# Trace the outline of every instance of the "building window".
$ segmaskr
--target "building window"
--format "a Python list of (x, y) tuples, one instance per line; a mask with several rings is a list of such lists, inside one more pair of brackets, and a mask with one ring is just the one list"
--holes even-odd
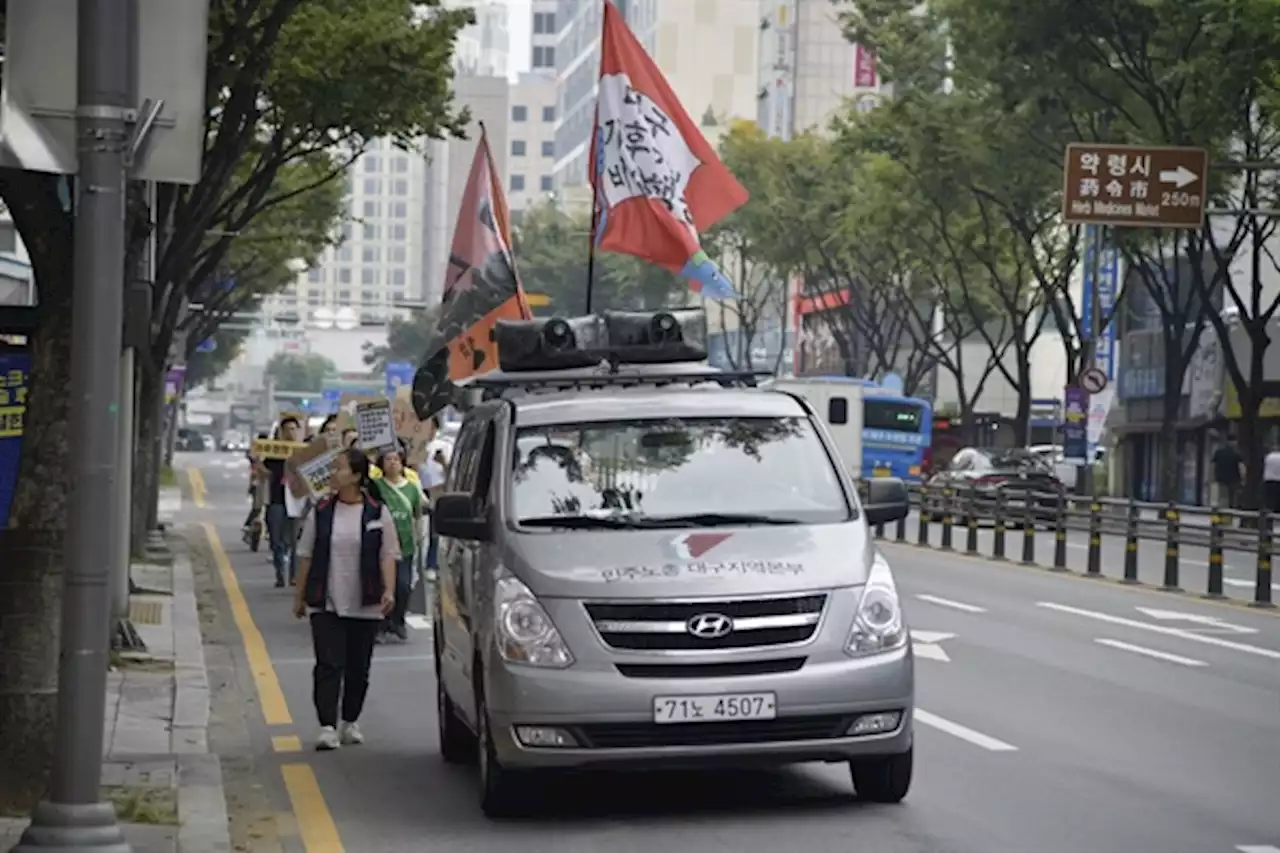
[(528, 111), (526, 106), (522, 105), (513, 105), (511, 113), (512, 122), (525, 122), (528, 118)]
[(362, 269), (361, 282), (364, 285), (373, 285), (377, 283), (377, 268), (366, 267)]
[(532, 67), (535, 69), (543, 68), (548, 69), (554, 69), (556, 64), (555, 57), (555, 48), (552, 46), (543, 46), (539, 45), (533, 47), (532, 62)]
[(346, 267), (338, 269), (338, 283), (343, 284), (349, 284), (352, 279), (351, 269)]
[(402, 303), (407, 301), (407, 294), (403, 291), (397, 291), (393, 293), (393, 298), (394, 302), (398, 303)]
[(393, 171), (398, 174), (407, 173), (409, 161), (406, 156), (397, 156), (393, 161)]
[(554, 141), (549, 140), (541, 142), (541, 155), (545, 158), (554, 158), (555, 150)]
[(340, 303), (344, 304), (348, 304), (350, 301), (350, 290), (340, 290), (337, 294), (337, 299)]
[(556, 33), (556, 16), (554, 12), (540, 13), (534, 13), (533, 20), (533, 32), (536, 34), (552, 34)]
[[(401, 268), (395, 268), (391, 270), (389, 283), (393, 286), (403, 286), (406, 281), (406, 271)], [(402, 299), (404, 297), (397, 297)]]
[(378, 292), (371, 290), (363, 290), (361, 294), (361, 301), (365, 303), (376, 303), (378, 300)]
[(391, 212), (392, 218), (399, 219), (403, 219), (407, 218), (407, 205), (403, 202), (395, 202), (391, 207)]
[(363, 262), (368, 263), (379, 263), (381, 253), (378, 247), (372, 246), (367, 246), (363, 248), (362, 255)]
[(381, 215), (381, 203), (374, 201), (365, 201), (363, 205), (363, 215), (367, 218), (377, 217)]
[(313, 301), (321, 299), (324, 292), (320, 289), (309, 289), (308, 292), (308, 298)]
[(363, 183), (363, 190), (365, 195), (377, 195), (381, 193), (382, 188), (380, 179), (376, 178), (366, 178)]
[(319, 268), (314, 268), (308, 271), (308, 280), (314, 283), (319, 283), (323, 281), (323, 270)]
[(394, 181), (393, 190), (393, 194), (397, 196), (408, 196), (408, 181), (404, 179), (398, 179)]
[(389, 250), (389, 261), (395, 263), (401, 263), (405, 262), (406, 256), (406, 249), (402, 246), (392, 246)]
[(363, 238), (366, 240), (376, 240), (379, 236), (379, 226), (371, 223), (363, 223)]
[(406, 239), (406, 226), (399, 224), (393, 224), (391, 227), (391, 239), (401, 241)]
[(351, 246), (349, 245), (344, 245), (337, 251), (336, 256), (339, 261), (347, 262), (351, 261), (353, 256)]
[(544, 192), (549, 192), (553, 189), (552, 182), (552, 177), (549, 175), (544, 175), (540, 177), (540, 190)]
[(517, 139), (511, 141), (511, 155), (514, 156), (521, 157), (526, 155), (526, 142), (523, 140)]
[(554, 105), (547, 105), (542, 108), (542, 118), (543, 122), (550, 123), (554, 122), (556, 118), (556, 111)]
[(525, 190), (525, 176), (522, 174), (512, 174), (510, 180), (510, 190), (514, 192), (519, 192)]
[(366, 155), (364, 158), (364, 169), (365, 173), (377, 173), (380, 165), (378, 157), (371, 155)]

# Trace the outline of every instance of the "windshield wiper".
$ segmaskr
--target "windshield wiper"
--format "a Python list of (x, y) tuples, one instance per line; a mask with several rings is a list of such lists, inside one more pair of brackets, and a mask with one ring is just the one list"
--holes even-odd
[(692, 514), (653, 517), (647, 517), (643, 519), (646, 526), (655, 527), (707, 527), (749, 525), (793, 525), (801, 523), (798, 519), (757, 514), (711, 513), (696, 513)]
[(566, 515), (564, 516), (546, 516), (521, 519), (518, 524), (527, 527), (543, 527), (573, 529), (639, 529), (649, 526), (635, 519), (623, 516), (604, 516)]

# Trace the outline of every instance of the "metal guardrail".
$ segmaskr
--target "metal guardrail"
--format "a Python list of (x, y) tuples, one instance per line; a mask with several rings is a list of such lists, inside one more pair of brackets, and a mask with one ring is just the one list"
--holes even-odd
[[(1276, 548), (1276, 516), (1267, 510), (1244, 511), (1109, 498), (1094, 498), (1063, 494), (969, 488), (937, 488), (910, 484), (911, 507), (919, 514), (915, 545), (931, 548), (936, 527), (941, 551), (957, 551), (957, 527), (964, 533), (963, 553), (1007, 561), (1010, 529), (1021, 529), (1021, 564), (1037, 566), (1037, 537), (1042, 531), (1053, 537), (1052, 571), (1067, 572), (1067, 532), (1086, 532), (1089, 540), (1085, 576), (1102, 577), (1102, 535), (1124, 536), (1125, 543), (1122, 582), (1138, 584), (1138, 543), (1144, 540), (1164, 543), (1163, 590), (1180, 591), (1180, 550), (1184, 545), (1209, 549), (1206, 598), (1223, 600), (1224, 553), (1241, 552), (1255, 556), (1256, 570), (1252, 607), (1274, 608), (1272, 563)], [(978, 532), (984, 521), (990, 521), (994, 530), (990, 554), (980, 552)], [(895, 523), (890, 540), (908, 544), (906, 517)], [(874, 527), (876, 538), (886, 538), (885, 524)]]

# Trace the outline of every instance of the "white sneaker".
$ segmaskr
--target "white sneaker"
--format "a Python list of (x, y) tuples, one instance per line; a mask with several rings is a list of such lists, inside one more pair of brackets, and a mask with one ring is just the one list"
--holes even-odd
[(321, 730), (316, 742), (315, 749), (318, 751), (327, 751), (339, 749), (341, 742), (337, 730), (331, 726), (324, 726)]
[(351, 723), (343, 722), (340, 728), (340, 735), (341, 743), (347, 745), (358, 745), (364, 743), (364, 737), (357, 723)]

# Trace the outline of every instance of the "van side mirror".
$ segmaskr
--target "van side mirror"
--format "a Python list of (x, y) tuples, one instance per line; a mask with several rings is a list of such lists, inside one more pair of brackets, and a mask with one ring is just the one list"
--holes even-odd
[(488, 517), (478, 514), (473, 494), (457, 492), (442, 494), (437, 498), (432, 512), (431, 523), (434, 532), (443, 537), (474, 541), (489, 541), (491, 537)]
[(863, 504), (868, 524), (873, 526), (895, 522), (906, 517), (909, 511), (909, 498), (905, 482), (899, 478), (873, 478), (867, 481), (867, 494)]

